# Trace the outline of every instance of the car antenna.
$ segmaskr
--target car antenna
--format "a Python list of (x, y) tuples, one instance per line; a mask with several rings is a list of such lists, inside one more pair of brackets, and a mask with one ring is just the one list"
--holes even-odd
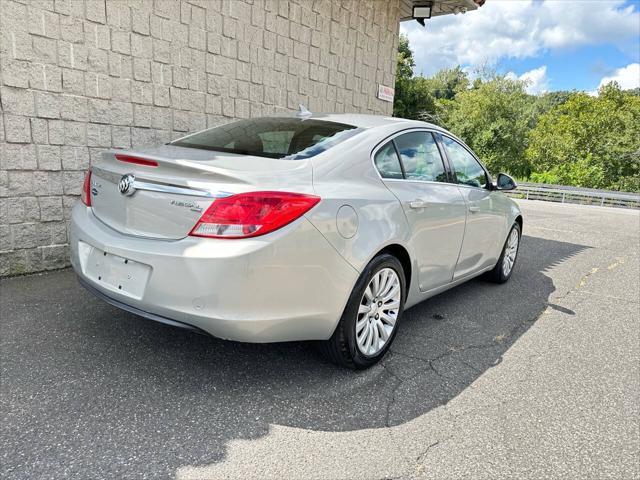
[(300, 104), (299, 105), (299, 111), (296, 116), (302, 118), (307, 118), (311, 116), (312, 116), (312, 112), (309, 111), (304, 105)]

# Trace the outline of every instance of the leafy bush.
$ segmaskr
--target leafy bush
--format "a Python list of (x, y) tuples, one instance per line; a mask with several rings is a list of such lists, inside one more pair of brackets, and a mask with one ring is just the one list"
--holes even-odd
[(541, 172), (540, 173), (536, 172), (531, 173), (531, 174), (527, 180), (534, 183), (553, 184), (557, 185), (561, 183), (561, 178), (555, 173), (549, 171)]

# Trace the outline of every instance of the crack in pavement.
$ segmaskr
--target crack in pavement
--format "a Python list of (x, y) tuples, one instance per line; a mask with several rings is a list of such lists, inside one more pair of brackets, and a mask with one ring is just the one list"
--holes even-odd
[[(626, 301), (632, 303), (637, 303), (630, 299), (621, 298), (613, 296), (595, 293), (587, 290), (583, 290), (583, 288), (591, 277), (600, 271), (604, 271), (599, 267), (592, 267), (591, 270), (581, 276), (579, 282), (572, 288), (567, 289), (565, 292), (555, 297), (554, 301), (560, 301), (565, 300), (573, 293), (584, 293), (596, 296), (609, 297), (618, 300)], [(626, 263), (625, 257), (616, 257), (606, 268), (606, 270), (611, 271)], [(603, 248), (598, 248), (598, 250), (607, 250)]]
[[(389, 365), (387, 359), (383, 359), (380, 364), (384, 371), (389, 373), (396, 381), (396, 382), (391, 391), (389, 400), (387, 403), (385, 415), (385, 427), (387, 428), (391, 427), (390, 422), (390, 412), (392, 407), (395, 402), (395, 396), (397, 389), (401, 386), (404, 381), (401, 377), (397, 375)], [(390, 349), (388, 353), (393, 353)], [(409, 379), (413, 377), (409, 377)]]
[(436, 446), (440, 443), (440, 440), (436, 440), (435, 442), (431, 444), (420, 454), (416, 457), (416, 462), (421, 463), (423, 463), (426, 458), (427, 455), (431, 449), (432, 448)]
[[(495, 343), (491, 345), (482, 345), (478, 346), (474, 345), (469, 346), (458, 349), (453, 348), (431, 359), (427, 359), (403, 353), (389, 350), (389, 353), (422, 362), (426, 364), (426, 368), (419, 369), (410, 376), (403, 378), (393, 371), (393, 370), (388, 364), (388, 360), (383, 360), (381, 363), (382, 368), (397, 381), (390, 392), (390, 397), (386, 407), (385, 420), (385, 427), (390, 429), (391, 425), (390, 418), (392, 409), (396, 402), (396, 395), (397, 391), (404, 383), (413, 379), (419, 375), (429, 370), (433, 371), (438, 377), (448, 380), (456, 380), (447, 376), (438, 371), (432, 363), (455, 353), (460, 352), (470, 348), (480, 348), (495, 347)], [(479, 371), (475, 368), (469, 365), (467, 365), (475, 371)]]
[(583, 287), (587, 282), (589, 277), (599, 271), (599, 267), (593, 267), (590, 272), (587, 273), (582, 276), (579, 282), (574, 289), (570, 290), (571, 291), (575, 291)]
[[(431, 450), (433, 448), (440, 444), (440, 440), (436, 440), (436, 441), (430, 444), (416, 459), (416, 464), (414, 469), (416, 474), (420, 475), (425, 471), (424, 462), (428, 454)], [(445, 439), (446, 440), (449, 438)]]
[(617, 257), (615, 261), (607, 267), (607, 270), (612, 270), (625, 263), (625, 257)]

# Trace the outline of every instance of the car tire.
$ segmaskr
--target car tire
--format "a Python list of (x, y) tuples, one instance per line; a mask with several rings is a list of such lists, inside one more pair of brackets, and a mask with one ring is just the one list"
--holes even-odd
[[(406, 286), (404, 270), (399, 260), (390, 254), (381, 254), (374, 258), (367, 266), (358, 279), (350, 296), (341, 318), (331, 338), (318, 344), (320, 351), (327, 359), (336, 364), (356, 370), (365, 369), (375, 364), (383, 358), (394, 340), (403, 311), (406, 297)], [(386, 340), (380, 350), (368, 355), (362, 352), (363, 348), (358, 342), (362, 337), (365, 328), (371, 328), (365, 325), (357, 334), (356, 328), (364, 322), (374, 322), (374, 326), (370, 331), (372, 335), (379, 339), (386, 333), (379, 333), (390, 325), (385, 324), (376, 328), (383, 320), (375, 320), (371, 317), (362, 319), (361, 315), (368, 316), (371, 312), (362, 314), (360, 308), (368, 307), (361, 302), (367, 302), (373, 289), (367, 290), (375, 277), (381, 275), (386, 275), (390, 282), (399, 282), (399, 299), (397, 310), (384, 310), (386, 305), (395, 305), (396, 301), (392, 299), (382, 306), (374, 307), (386, 320), (395, 313), (395, 320)], [(383, 302), (372, 302), (371, 305), (378, 305)], [(395, 278), (390, 271), (395, 272)], [(384, 298), (381, 294), (379, 298)]]
[[(504, 244), (500, 258), (493, 269), (487, 274), (487, 278), (492, 282), (500, 284), (507, 282), (510, 278), (515, 267), (519, 251), (521, 236), (521, 230), (520, 226), (516, 221), (510, 230)], [(515, 253), (511, 260), (509, 269), (505, 273), (505, 257), (512, 253), (511, 247), (512, 247), (511, 243), (514, 235), (517, 235), (517, 242), (515, 246)]]

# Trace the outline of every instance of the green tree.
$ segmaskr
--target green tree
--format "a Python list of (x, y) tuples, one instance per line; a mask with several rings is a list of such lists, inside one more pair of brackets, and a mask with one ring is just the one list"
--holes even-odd
[(394, 104), (393, 115), (399, 117), (411, 119), (420, 119), (424, 112), (435, 112), (435, 107), (433, 96), (424, 87), (424, 77), (414, 77), (414, 72), (415, 62), (406, 36), (401, 35), (399, 40), (397, 58)]
[(572, 94), (576, 93), (576, 91), (553, 91), (541, 94), (535, 97), (533, 108), (533, 112), (534, 119), (543, 114), (549, 111), (555, 107), (564, 103), (570, 98)]
[(468, 89), (469, 85), (469, 79), (467, 74), (459, 65), (454, 68), (441, 70), (429, 78), (425, 79), (424, 87), (428, 90), (435, 99), (440, 100), (453, 100), (457, 94)]
[(473, 88), (463, 90), (456, 94), (455, 99), (444, 104), (446, 127), (459, 136), (478, 154), (492, 172), (507, 172), (520, 177), (527, 177), (530, 172), (530, 167), (524, 155), (527, 145), (528, 133), (533, 123), (532, 113), (533, 97), (525, 93), (526, 83), (519, 80), (510, 79), (500, 75), (495, 75), (488, 79), (476, 79)]
[(436, 73), (433, 77), (427, 78), (423, 78), (418, 88), (422, 88), (428, 92), (434, 98), (435, 102), (433, 110), (425, 110), (420, 114), (420, 119), (442, 126), (446, 126), (451, 106), (454, 101), (457, 94), (468, 90), (470, 83), (467, 73), (459, 66), (452, 69), (443, 69)]
[(541, 116), (529, 136), (530, 142), (525, 155), (532, 166), (532, 179), (586, 187), (640, 191), (640, 97), (620, 90), (615, 82), (600, 88), (598, 97), (573, 92), (566, 102), (558, 105)]
[(410, 48), (408, 38), (404, 35), (400, 33), (398, 45), (397, 59), (396, 80), (409, 79), (413, 77), (414, 73), (415, 62), (413, 58), (413, 53)]

